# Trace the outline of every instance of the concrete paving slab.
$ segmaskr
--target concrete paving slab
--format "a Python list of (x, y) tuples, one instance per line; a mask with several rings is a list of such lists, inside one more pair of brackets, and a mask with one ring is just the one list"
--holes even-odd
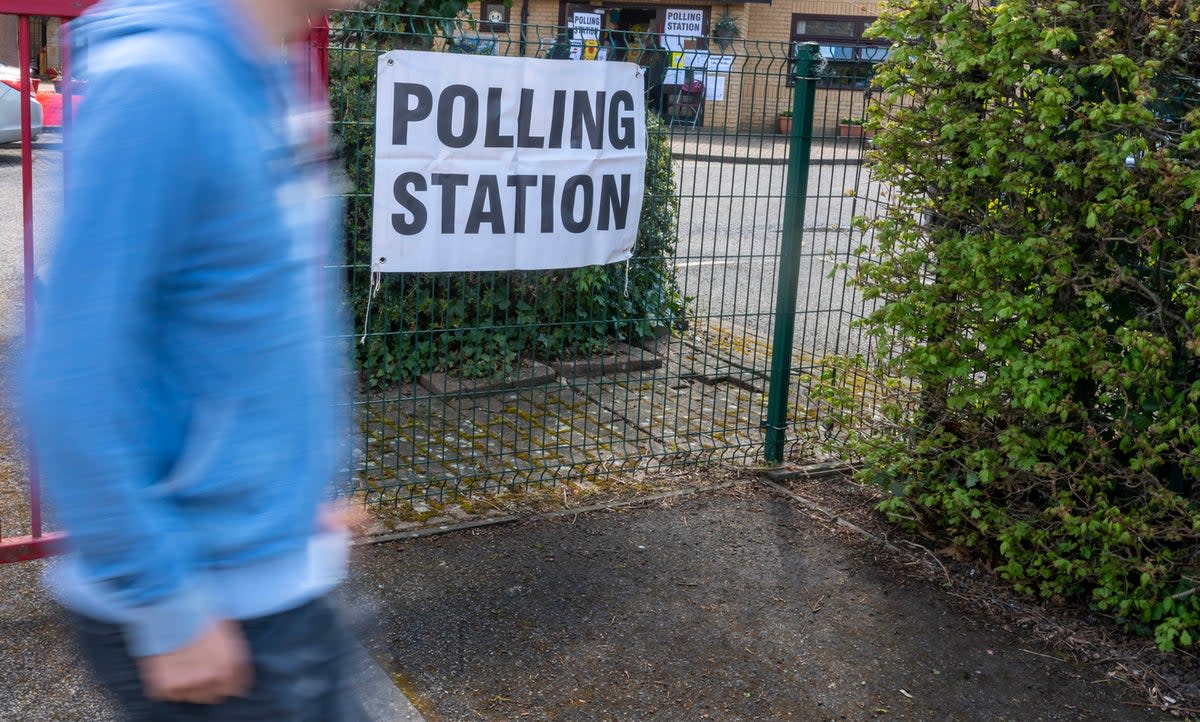
[(473, 415), (466, 415), (451, 409), (440, 399), (431, 397), (423, 390), (411, 385), (369, 398), (358, 408), (359, 424), (365, 439), (363, 465), (357, 472), (359, 485), (368, 503), (384, 502), (417, 494), (428, 499), (439, 498), (448, 491), (446, 486), (457, 484), (470, 485), (474, 479), (500, 473), (517, 472), (531, 468), (529, 464), (518, 459), (503, 457), (503, 445), (489, 433), (485, 423)]
[[(675, 376), (649, 381), (637, 374), (608, 377), (609, 383), (592, 386), (588, 392), (593, 401), (602, 407), (621, 410), (629, 424), (661, 446), (663, 454), (678, 459), (701, 453), (710, 459), (719, 451), (737, 455), (739, 447), (762, 442), (758, 424), (763, 410), (762, 395), (726, 382), (707, 383), (701, 378), (683, 378)], [(668, 371), (674, 362), (668, 361)]]
[(566, 359), (550, 363), (550, 365), (564, 382), (571, 383), (577, 379), (616, 373), (626, 373), (636, 371), (647, 371), (660, 368), (663, 362), (661, 358), (648, 349), (621, 343), (613, 343), (609, 345), (608, 353), (592, 357)]
[(653, 452), (644, 440), (630, 434), (623, 416), (612, 409), (595, 404), (590, 389), (605, 383), (603, 379), (590, 379), (582, 386), (559, 383), (480, 399), (454, 399), (446, 404), (451, 410), (472, 418), (506, 449), (502, 456), (518, 459), (539, 470), (540, 474), (526, 473), (526, 480), (537, 481), (551, 480), (565, 468), (575, 475), (586, 475), (622, 468), (624, 463), (636, 464), (637, 458)]
[(437, 396), (487, 395), (515, 389), (540, 386), (554, 381), (556, 377), (556, 369), (533, 360), (521, 365), (508, 375), (491, 378), (461, 378), (450, 374), (439, 372), (424, 374), (418, 379), (421, 385)]
[(364, 710), (371, 722), (427, 722), (421, 714), (398, 688), (388, 674), (375, 662), (361, 645), (356, 643), (354, 651), (352, 672), (356, 681)]

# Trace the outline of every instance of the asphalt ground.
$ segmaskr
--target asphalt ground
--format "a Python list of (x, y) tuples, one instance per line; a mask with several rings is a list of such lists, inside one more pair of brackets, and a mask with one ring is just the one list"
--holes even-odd
[[(771, 337), (777, 300), (783, 233), (787, 167), (782, 165), (749, 163), (733, 158), (716, 160), (685, 160), (676, 164), (677, 182), (680, 192), (679, 239), (675, 260), (683, 295), (692, 299), (696, 317), (727, 326), (735, 326), (749, 337), (765, 341)], [(795, 351), (819, 357), (831, 353), (856, 353), (863, 349), (861, 334), (851, 327), (850, 319), (863, 313), (864, 303), (857, 291), (846, 284), (847, 270), (841, 270), (843, 263), (852, 269), (857, 259), (856, 249), (867, 239), (852, 225), (855, 217), (875, 212), (882, 189), (858, 162), (847, 162), (811, 165), (798, 260)]]
[[(347, 620), (384, 671), (373, 682), (405, 691), (420, 713), (378, 702), (373, 720), (447, 722), (546, 720), (581, 722), (907, 720), (916, 722), (1143, 721), (1174, 719), (1146, 708), (1131, 689), (1117, 684), (1105, 664), (1079, 665), (1046, 644), (1043, 638), (961, 604), (920, 574), (908, 574), (918, 559), (891, 553), (810, 513), (799, 503), (740, 475), (714, 470), (694, 477), (710, 483), (727, 476), (733, 486), (623, 506), (467, 529), (357, 548), (343, 600)], [(84, 673), (61, 617), (36, 584), (44, 562), (0, 568), (0, 722), (109, 722), (116, 719), (111, 705)]]
[(957, 606), (934, 585), (903, 573), (908, 560), (814, 520), (795, 501), (754, 484), (634, 506), (454, 532), (360, 549), (350, 589), (359, 606), (354, 616), (371, 653), (408, 693), (429, 722), (508, 722), (525, 719), (587, 722), (848, 720), (1137, 722), (1170, 718), (1142, 707), (1100, 667), (1083, 667), (1060, 658), (1040, 640), (1003, 627), (999, 621)]

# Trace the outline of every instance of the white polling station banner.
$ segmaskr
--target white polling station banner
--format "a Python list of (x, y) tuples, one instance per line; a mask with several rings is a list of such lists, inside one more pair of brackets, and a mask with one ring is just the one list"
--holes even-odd
[(588, 63), (396, 50), (379, 59), (372, 249), (372, 270), (378, 272), (419, 272), (552, 269), (612, 263), (631, 257), (643, 201), (646, 152), (644, 81), (637, 65), (621, 62)]

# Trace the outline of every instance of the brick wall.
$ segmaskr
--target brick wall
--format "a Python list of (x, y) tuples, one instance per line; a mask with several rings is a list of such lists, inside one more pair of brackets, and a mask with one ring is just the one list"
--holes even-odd
[[(537, 56), (542, 48), (539, 42), (543, 39), (553, 41), (552, 27), (559, 24), (559, 3), (555, 0), (535, 0), (530, 2), (527, 33), (525, 55), (529, 57)], [(509, 11), (509, 20), (507, 32), (495, 33), (500, 54), (511, 56), (520, 56), (520, 38), (521, 0), (515, 0)], [(484, 20), (481, 10), (481, 3), (475, 1), (468, 6), (471, 13), (477, 19)], [(485, 39), (489, 35), (484, 33)]]
[[(773, 43), (790, 43), (792, 15), (798, 13), (820, 15), (871, 16), (877, 12), (874, 2), (847, 2), (843, 0), (776, 0), (771, 4), (750, 4), (743, 6), (748, 19), (747, 38), (773, 42), (769, 52), (776, 54), (787, 50)], [(864, 89), (844, 88), (831, 88), (817, 90), (814, 113), (814, 133), (834, 135), (841, 117), (862, 118), (867, 98)], [(792, 101), (791, 89), (783, 83), (753, 78), (752, 87), (760, 101), (752, 105), (748, 120), (748, 129), (757, 130), (774, 127), (779, 110), (790, 109)], [(781, 77), (786, 70), (779, 68)], [(763, 55), (768, 52), (764, 46)]]
[(48, 18), (46, 22), (47, 30), (47, 41), (46, 50), (48, 67), (61, 68), (60, 45), (60, 35), (61, 21), (57, 18)]

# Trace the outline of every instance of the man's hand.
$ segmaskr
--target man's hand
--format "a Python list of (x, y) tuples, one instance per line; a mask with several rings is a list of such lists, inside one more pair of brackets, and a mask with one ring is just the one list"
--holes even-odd
[(327, 502), (320, 507), (318, 515), (318, 528), (323, 531), (338, 532), (344, 531), (354, 536), (360, 536), (366, 533), (372, 520), (370, 514), (359, 504), (343, 500), (334, 502)]
[(230, 697), (247, 695), (254, 678), (246, 643), (240, 628), (235, 621), (221, 620), (212, 624), (189, 643), (168, 653), (141, 658), (138, 662), (146, 696), (154, 700), (202, 704), (217, 704)]

